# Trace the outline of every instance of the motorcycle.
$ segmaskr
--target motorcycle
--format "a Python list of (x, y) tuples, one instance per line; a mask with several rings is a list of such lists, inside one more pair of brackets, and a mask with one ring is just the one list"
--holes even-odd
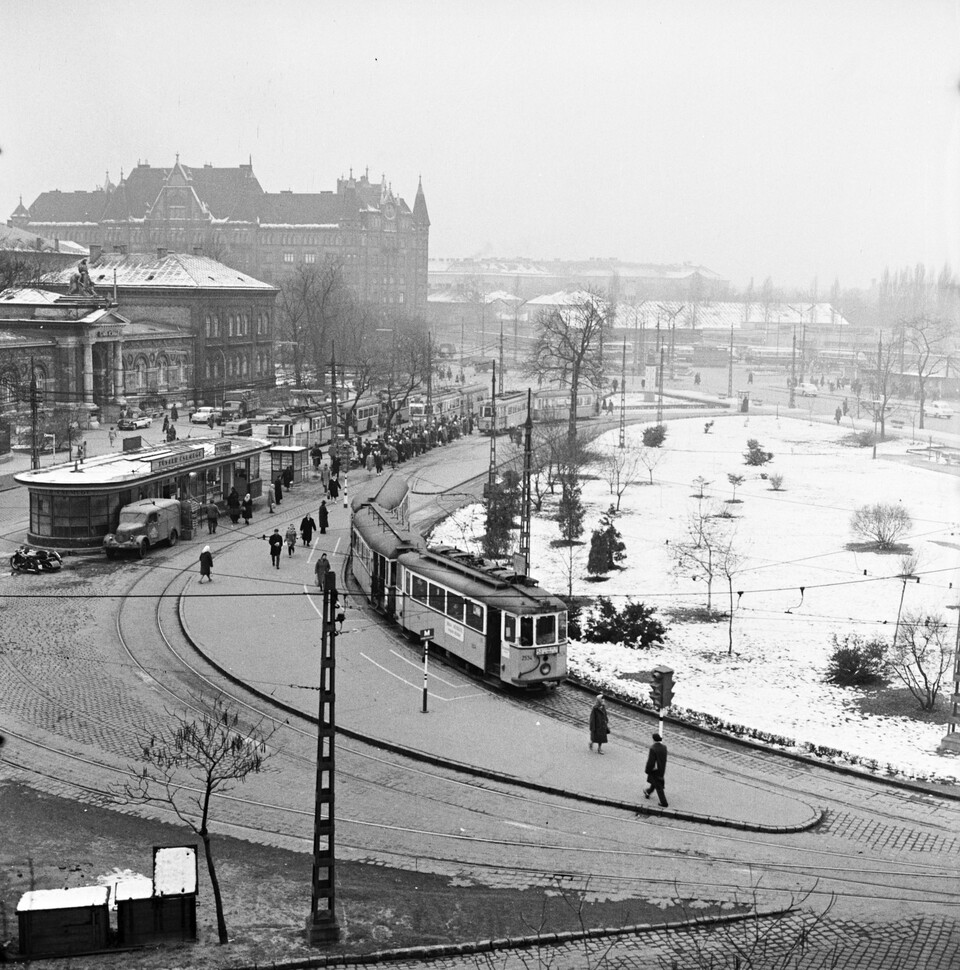
[(36, 574), (43, 572), (56, 572), (62, 568), (62, 557), (55, 551), (40, 549), (32, 549), (27, 546), (19, 546), (10, 559), (10, 565), (12, 570), (20, 572), (32, 572)]

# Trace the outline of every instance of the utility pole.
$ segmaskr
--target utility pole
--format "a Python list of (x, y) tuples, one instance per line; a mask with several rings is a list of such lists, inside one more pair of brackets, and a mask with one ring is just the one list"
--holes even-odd
[(464, 383), (464, 321), (463, 314), (461, 311), (461, 328), (460, 351), (460, 375), (461, 383)]
[(432, 334), (428, 330), (427, 363), (427, 398), (426, 403), (425, 416), (429, 421), (432, 415)]
[(31, 470), (39, 469), (40, 465), (39, 430), (38, 425), (38, 390), (34, 365), (34, 359), (31, 355), (30, 405), (31, 409)]
[(522, 575), (530, 576), (531, 523), (532, 513), (532, 389), (528, 388), (527, 411), (527, 417), (524, 426), (524, 449), (519, 544), (519, 555), (523, 561)]
[(488, 516), (493, 496), (496, 478), (496, 434), (497, 430), (496, 369), (496, 362), (492, 360), (491, 395), (491, 420), (490, 435), (491, 439), (487, 489), (488, 501)]
[(792, 338), (791, 373), (790, 380), (789, 405), (790, 409), (795, 407), (795, 390), (796, 382), (795, 378), (796, 372), (796, 327), (794, 327)]
[(313, 946), (339, 940), (340, 932), (335, 909), (335, 724), (335, 657), (337, 592), (335, 575), (332, 570), (326, 573), (323, 592), (321, 622), (321, 651), (316, 783), (311, 906), (306, 928), (308, 943)]
[(501, 318), (500, 326), (499, 347), (499, 380), (498, 389), (500, 394), (502, 395), (504, 391), (503, 383), (504, 367), (504, 342), (503, 323)]
[(339, 418), (338, 413), (337, 390), (335, 355), (335, 341), (331, 341), (331, 432), (332, 440), (335, 444)]
[(657, 419), (657, 424), (661, 424), (663, 419), (663, 382), (664, 360), (664, 347), (660, 346), (660, 353), (658, 375)]
[(733, 395), (733, 374), (734, 352), (734, 330), (731, 325), (730, 336), (729, 356), (728, 369), (728, 378), (727, 395), (728, 399), (732, 399)]
[(625, 449), (625, 387), (626, 365), (626, 337), (624, 337), (623, 348), (620, 395), (619, 449)]

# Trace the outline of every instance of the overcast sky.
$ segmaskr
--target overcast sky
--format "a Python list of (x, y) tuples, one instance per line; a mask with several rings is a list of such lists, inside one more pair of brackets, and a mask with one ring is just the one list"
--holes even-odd
[(110, 2), (67, 4), (45, 0), (2, 0), (0, 120), (0, 218), (47, 189), (90, 189), (143, 161), (169, 167), (178, 153), (187, 165), (235, 166), (251, 157), (264, 190), (329, 191), (350, 168), (386, 178), (411, 207), (421, 175), (431, 216), (431, 256), (619, 257), (630, 261), (703, 263), (739, 285), (771, 276), (777, 285), (866, 285), (885, 268), (918, 263), (960, 270), (960, 13), (957, 0), (703, 0), (558, 2), (554, 0), (304, 2)]

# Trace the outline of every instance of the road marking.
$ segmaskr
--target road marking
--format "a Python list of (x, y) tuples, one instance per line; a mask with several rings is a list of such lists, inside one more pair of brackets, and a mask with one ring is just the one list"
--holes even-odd
[[(413, 660), (400, 654), (396, 651), (391, 649), (389, 652), (403, 662), (411, 666), (422, 670), (422, 660)], [(461, 684), (448, 681), (436, 674), (430, 671), (430, 675), (445, 685), (454, 688), (460, 688)], [(462, 699), (477, 696), (482, 696), (483, 692), (479, 691), (472, 694), (462, 695), (452, 699)]]
[[(419, 692), (422, 691), (422, 684), (418, 685), (409, 681), (380, 664), (361, 651), (361, 656), (376, 667), (403, 683)], [(441, 701), (447, 701), (448, 699), (438, 695), (429, 694), (429, 696)]]

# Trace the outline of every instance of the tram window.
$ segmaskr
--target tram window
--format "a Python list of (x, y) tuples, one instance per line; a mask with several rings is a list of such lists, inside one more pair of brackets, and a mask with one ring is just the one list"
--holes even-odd
[(567, 639), (567, 616), (566, 612), (561, 612), (559, 615), (559, 621), (558, 640), (562, 642)]
[(457, 621), (463, 624), (464, 616), (464, 599), (459, 595), (448, 591), (446, 605), (446, 614)]
[(428, 594), (428, 585), (427, 581), (413, 574), (412, 579), (412, 589), (411, 594), (414, 599), (421, 602), (427, 602)]
[(522, 617), (521, 622), (520, 646), (533, 646), (533, 617)]
[(469, 600), (465, 600), (466, 610), (466, 624), (473, 629), (482, 632), (483, 628), (483, 607), (479, 604)]
[(549, 615), (541, 616), (537, 618), (537, 644), (556, 643), (556, 615), (551, 614)]
[(445, 589), (432, 583), (429, 586), (429, 606), (433, 609), (441, 613), (445, 612)]
[(504, 639), (510, 642), (515, 642), (516, 638), (516, 626), (517, 618), (509, 614), (504, 614)]

